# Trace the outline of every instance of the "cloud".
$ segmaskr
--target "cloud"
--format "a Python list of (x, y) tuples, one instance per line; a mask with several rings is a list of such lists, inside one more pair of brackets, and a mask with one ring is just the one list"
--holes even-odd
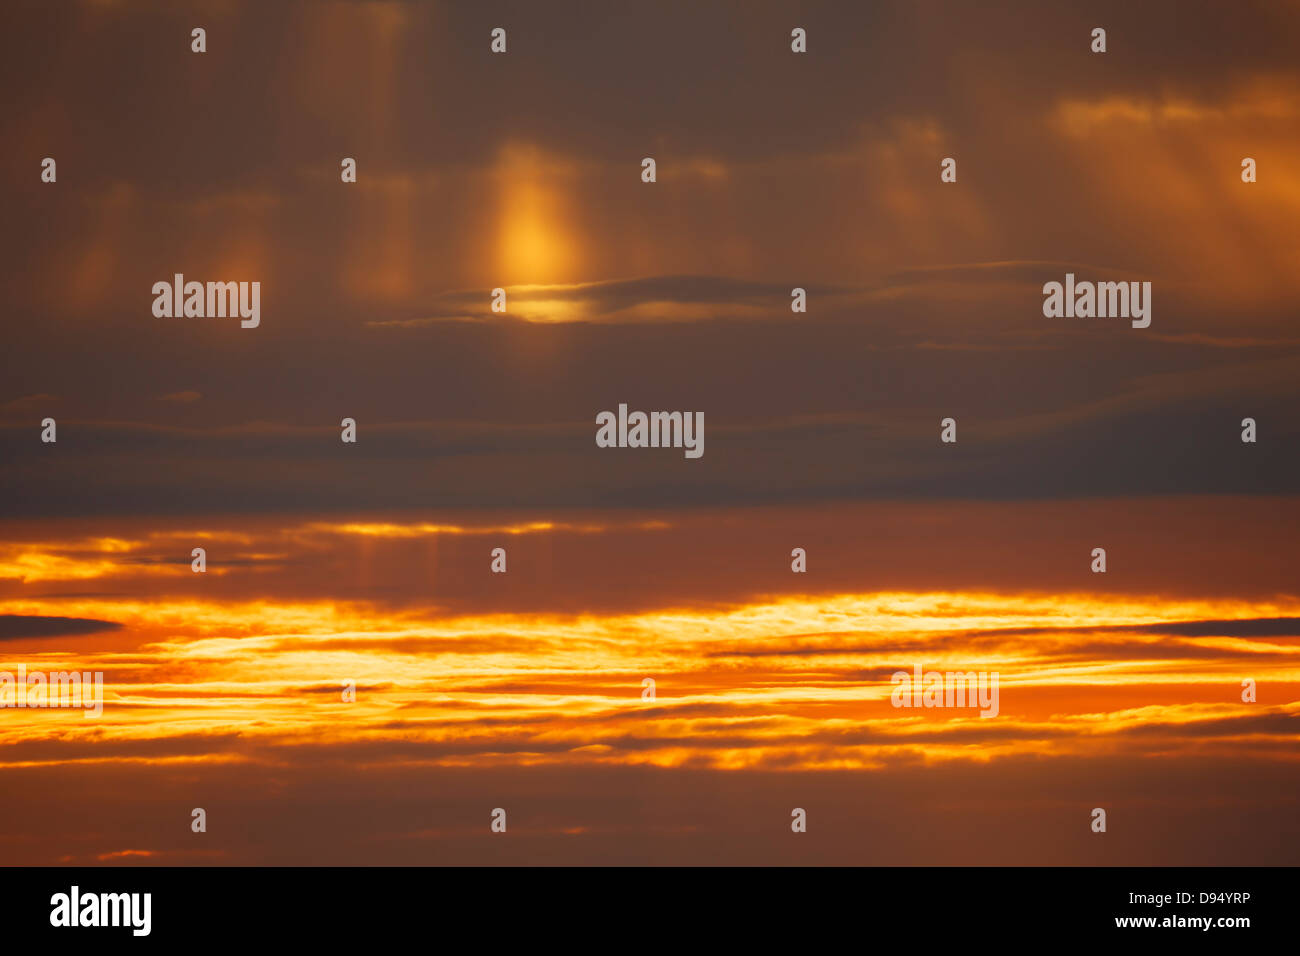
[(15, 640), (27, 638), (40, 638), (81, 635), (115, 631), (121, 628), (121, 624), (109, 621), (49, 616), (17, 615), (0, 615), (0, 640)]
[(26, 413), (43, 405), (48, 405), (58, 401), (58, 397), (47, 393), (37, 393), (13, 399), (0, 405), (0, 412), (17, 412)]

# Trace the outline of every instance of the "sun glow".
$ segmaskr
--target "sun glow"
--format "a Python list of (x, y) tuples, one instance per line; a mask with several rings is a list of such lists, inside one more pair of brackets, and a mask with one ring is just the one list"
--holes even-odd
[(498, 266), (501, 286), (570, 281), (578, 277), (574, 274), (577, 256), (565, 209), (565, 181), (572, 175), (567, 167), (554, 161), (535, 148), (512, 146), (502, 152), (497, 168), (500, 200), (498, 232)]

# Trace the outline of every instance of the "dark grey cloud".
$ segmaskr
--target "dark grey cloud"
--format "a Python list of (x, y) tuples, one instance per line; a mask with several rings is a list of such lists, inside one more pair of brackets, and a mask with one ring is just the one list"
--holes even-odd
[[(1295, 7), (1267, 2), (1046, 5), (1025, 1), (996, 5), (910, 3), (449, 4), (222, 4), (184, 12), (165, 4), (17, 4), (0, 41), (0, 71), (15, 107), (0, 118), (7, 143), (0, 197), (12, 227), (3, 233), (7, 371), (0, 389), (0, 516), (235, 513), (510, 506), (654, 508), (915, 498), (1006, 500), (1168, 494), (1289, 494), (1300, 490), (1299, 345), (1285, 343), (1295, 311), (1275, 298), (1226, 306), (1163, 274), (1187, 248), (1176, 225), (1161, 239), (1089, 187), (1092, 154), (1051, 134), (1044, 117), (1061, 98), (1182, 96), (1211, 110), (1232, 101), (1238, 83), (1275, 75), (1280, 97), (1294, 74)], [(593, 321), (556, 326), (483, 319), (496, 266), (491, 189), (465, 187), (512, 143), (534, 144), (566, 169), (564, 187), (593, 265), (546, 295), (591, 308)], [(1117, 322), (1044, 320), (1040, 287), (1073, 266), (1156, 278), (1151, 336)], [(229, 263), (263, 274), (263, 325), (152, 317), (148, 291), (156, 279)], [(704, 411), (705, 458), (595, 449), (594, 415), (625, 401), (632, 408)], [(1212, 237), (1237, 256), (1232, 289), (1274, 286), (1242, 264), (1269, 235), (1244, 228)], [(933, 152), (953, 146), (961, 156), (961, 188), (936, 206)], [(1179, 171), (1204, 191), (1205, 224), (1242, 224), (1200, 169)], [(663, 161), (653, 202), (619, 171), (652, 151)], [(406, 256), (411, 286), (380, 296), (363, 281)], [(646, 270), (647, 250), (690, 248), (680, 272)], [(366, 186), (340, 194), (337, 158), (357, 154)], [(673, 178), (711, 160), (724, 172), (698, 193)], [(1087, 53), (1087, 32), (1100, 21), (1111, 33), (1105, 59)], [(730, 271), (708, 258), (714, 244), (748, 251)], [(188, 52), (195, 15), (208, 25), (209, 53)], [(361, 442), (343, 447), (335, 431), (345, 415), (359, 421)], [(43, 155), (60, 158), (57, 188), (36, 181)], [(788, 53), (794, 20), (809, 30), (810, 54)], [(487, 32), (505, 23), (511, 52), (492, 57)], [(938, 420), (958, 419), (958, 445), (938, 444)], [(789, 313), (792, 285), (809, 289), (809, 313)], [(58, 419), (59, 444), (39, 444), (39, 421)], [(1244, 416), (1259, 421), (1259, 444), (1236, 440)], [(680, 305), (714, 319), (661, 323)], [(918, 128), (921, 152), (888, 161)], [(1141, 154), (1130, 167), (1156, 177), (1155, 155)], [(900, 194), (912, 215), (880, 218)], [(744, 322), (722, 320), (739, 303), (755, 310)], [(970, 201), (972, 218), (942, 218)], [(611, 316), (639, 307), (636, 325)]]
[[(1210, 0), (1047, 4), (1016, 0), (991, 7), (938, 2), (800, 3), (661, 2), (644, 6), (559, 2), (416, 3), (406, 4), (334, 4), (328, 14), (309, 2), (219, 4), (186, 11), (160, 1), (115, 5), (29, 2), (12, 5), (4, 79), (22, 107), (9, 121), (27, 125), (44, 106), (77, 101), (84, 109), (49, 122), (85, 168), (108, 172), (144, 166), (161, 186), (190, 189), (192, 169), (234, 184), (275, 177), (288, 161), (311, 162), (354, 130), (381, 137), (387, 158), (407, 163), (432, 157), (443, 163), (479, 162), (495, 148), (502, 127), (524, 138), (572, 142), (576, 151), (608, 157), (638, 154), (648, 136), (673, 147), (727, 154), (778, 154), (822, 148), (848, 138), (862, 121), (929, 112), (961, 115), (973, 130), (983, 118), (968, 108), (991, 80), (1021, 113), (1064, 89), (1122, 91), (1173, 85), (1208, 94), (1248, 71), (1294, 68), (1294, 6), (1265, 0), (1228, 6)], [(328, 69), (337, 71), (326, 108), (284, 112), (281, 96)], [(192, 117), (196, 101), (203, 103), (202, 135), (172, 137), (165, 152), (157, 150), (160, 119)], [(190, 71), (189, 32), (198, 15), (208, 26), (209, 48), (200, 72)], [(1101, 22), (1110, 30), (1111, 52), (1101, 64), (1088, 53), (1088, 32)], [(790, 28), (796, 24), (809, 30), (810, 53), (803, 60), (788, 55)], [(494, 58), (488, 51), (489, 31), (499, 24), (510, 30), (510, 54)], [(388, 104), (375, 104), (376, 74), (384, 67), (402, 80), (387, 88)], [(316, 52), (312, 40), (335, 58), (329, 63), (306, 62), (291, 51)], [(252, 139), (263, 149), (231, 148)], [(42, 56), (50, 69), (32, 70)]]
[[(0, 842), (14, 865), (42, 865), (65, 853), (88, 863), (105, 850), (144, 849), (167, 854), (193, 849), (183, 814), (201, 798), (210, 818), (224, 820), (219, 848), (231, 863), (262, 865), (482, 865), (492, 862), (520, 865), (921, 865), (1297, 865), (1300, 833), (1292, 799), (1300, 779), (1294, 761), (1270, 761), (1246, 753), (1178, 756), (1028, 757), (985, 762), (931, 764), (901, 753), (880, 771), (719, 771), (685, 767), (472, 767), (364, 764), (365, 747), (296, 748), (294, 763), (256, 759), (248, 763), (37, 766), (4, 772), (25, 784), (0, 786)], [(1106, 806), (1110, 825), (1123, 839), (1098, 841), (1087, 827), (1091, 807)], [(503, 841), (488, 832), (489, 808), (507, 808), (511, 839)], [(804, 840), (789, 840), (790, 809), (807, 808), (811, 824)], [(32, 833), (59, 832), (58, 844), (25, 838)], [(140, 748), (140, 756), (176, 754), (174, 747)]]
[[(1087, 625), (1069, 628), (1068, 633), (1137, 633), (1191, 637), (1271, 637), (1300, 635), (1300, 617), (1272, 617), (1216, 620), (1203, 620), (1126, 625)], [(976, 632), (982, 637), (1047, 635), (1067, 632), (1058, 628), (994, 628)]]
[(16, 615), (0, 615), (0, 640), (14, 640), (28, 638), (40, 638), (81, 635), (115, 631), (122, 627), (120, 623), (92, 619), (46, 616)]
[[(796, 417), (774, 406), (766, 423), (728, 397), (708, 398), (689, 382), (673, 388), (643, 373), (640, 381), (569, 383), (554, 388), (546, 422), (504, 424), (446, 421), (385, 425), (373, 391), (318, 401), (317, 427), (255, 426), (204, 429), (97, 423), (60, 418), (58, 444), (41, 444), (39, 423), (0, 427), (0, 454), (11, 465), (0, 474), (0, 513), (12, 518), (61, 515), (251, 513), (280, 510), (333, 512), (400, 508), (583, 507), (643, 508), (910, 498), (1005, 500), (1179, 494), (1293, 494), (1300, 490), (1300, 446), (1293, 440), (1293, 410), (1279, 397), (1160, 403), (1150, 408), (1105, 410), (1070, 421), (1036, 421), (1028, 408), (1024, 424), (988, 413), (984, 394), (923, 400), (931, 409), (864, 410), (850, 415)], [(674, 408), (705, 411), (705, 455), (693, 462), (674, 449), (603, 450), (594, 446), (595, 413), (622, 403), (643, 409)], [(1264, 438), (1255, 446), (1240, 443), (1240, 417), (1257, 416)], [(517, 381), (500, 385), (519, 400), (501, 411), (512, 418), (533, 409)], [(927, 373), (971, 376), (972, 369), (938, 355)], [(958, 420), (958, 444), (939, 443), (939, 419), (950, 414)], [(337, 423), (345, 415), (358, 419), (359, 442), (342, 444)]]

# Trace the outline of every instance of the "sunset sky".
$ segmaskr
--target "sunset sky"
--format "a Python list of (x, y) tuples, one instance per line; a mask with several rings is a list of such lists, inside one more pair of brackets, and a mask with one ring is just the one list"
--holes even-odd
[[(105, 711), (0, 709), (0, 864), (1300, 864), (1300, 452), (1300, 3), (590, 3), (216, 2), (187, 5), (103, 1), (13, 4), (0, 35), (3, 377), (0, 381), (0, 669), (103, 671)], [(618, 408), (703, 411), (706, 452), (597, 448), (595, 415)], [(914, 668), (999, 673), (1000, 713), (891, 707), (891, 673)], [(1152, 282), (1152, 321), (1043, 317), (1043, 283), (1081, 278)], [(195, 281), (260, 281), (262, 320), (154, 317), (151, 285), (179, 273)], [(791, 288), (807, 289), (808, 313), (791, 313)], [(808, 53), (790, 52), (792, 28), (807, 29)], [(489, 51), (492, 28), (507, 29), (508, 52)], [(495, 807), (508, 810), (508, 833), (489, 832)], [(57, 183), (40, 182), (42, 158), (57, 159)], [(340, 182), (342, 158), (357, 159), (357, 183)], [(951, 416), (959, 441), (941, 444), (939, 420)], [(942, 158), (957, 159), (957, 182), (940, 183)], [(339, 441), (342, 418), (357, 420), (357, 443)], [(808, 833), (791, 833), (793, 807), (807, 810)], [(1094, 807), (1108, 810), (1107, 833), (1090, 832)], [(791, 573), (791, 549), (807, 550), (807, 573)], [(1096, 26), (1108, 30), (1105, 55), (1088, 49)], [(207, 809), (207, 833), (190, 831), (193, 807)], [(507, 314), (490, 310), (494, 287), (508, 290)], [(191, 572), (192, 548), (207, 549), (207, 573)], [(190, 52), (195, 26), (207, 29), (207, 53)], [(490, 573), (496, 547), (508, 551), (508, 573)], [(1257, 160), (1258, 182), (1242, 183), (1242, 158)], [(41, 442), (43, 418), (57, 419), (57, 443)], [(642, 158), (656, 158), (657, 182), (641, 182)]]

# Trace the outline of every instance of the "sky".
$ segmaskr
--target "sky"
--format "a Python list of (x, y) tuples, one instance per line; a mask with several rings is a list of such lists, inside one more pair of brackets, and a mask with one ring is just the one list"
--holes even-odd
[[(1300, 597), (1293, 554), (1300, 523), (1300, 230), (1300, 3), (1240, 3), (249, 3), (23, 2), (0, 33), (0, 110), (4, 375), (0, 382), (0, 671), (103, 671), (104, 711), (0, 709), (0, 862), (8, 864), (1134, 864), (1300, 864)], [(596, 414), (619, 408), (703, 412), (705, 453), (596, 446)], [(1151, 323), (1044, 316), (1043, 284), (1078, 279), (1151, 282)], [(153, 283), (186, 280), (261, 282), (261, 320), (155, 316)], [(894, 707), (892, 674), (914, 669), (999, 674), (999, 710)]]

